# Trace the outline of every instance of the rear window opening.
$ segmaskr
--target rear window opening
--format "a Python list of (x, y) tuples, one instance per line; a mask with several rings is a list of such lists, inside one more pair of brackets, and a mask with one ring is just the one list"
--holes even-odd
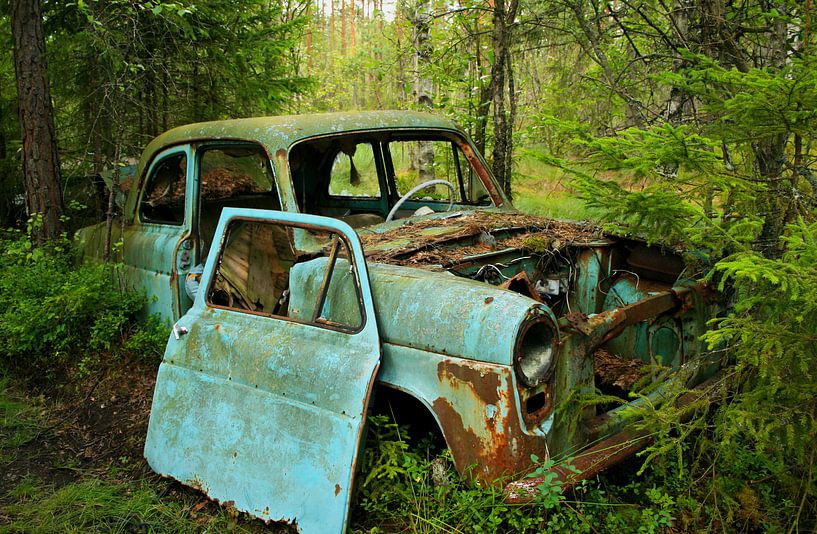
[(222, 210), (226, 207), (233, 207), (280, 210), (281, 205), (273, 174), (266, 153), (259, 145), (243, 143), (207, 146), (200, 148), (197, 154), (199, 178), (199, 207), (197, 224), (200, 247), (200, 257), (204, 260), (208, 254)]

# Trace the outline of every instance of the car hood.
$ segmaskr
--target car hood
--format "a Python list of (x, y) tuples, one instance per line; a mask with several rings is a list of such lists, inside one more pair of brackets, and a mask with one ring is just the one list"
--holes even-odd
[(538, 252), (559, 250), (567, 246), (604, 246), (614, 243), (615, 239), (603, 232), (601, 228), (593, 223), (557, 220), (501, 210), (493, 209), (437, 213), (428, 216), (397, 220), (366, 227), (358, 231), (368, 261), (417, 267), (429, 270), (445, 270), (453, 266), (482, 257), (514, 249), (526, 249)]

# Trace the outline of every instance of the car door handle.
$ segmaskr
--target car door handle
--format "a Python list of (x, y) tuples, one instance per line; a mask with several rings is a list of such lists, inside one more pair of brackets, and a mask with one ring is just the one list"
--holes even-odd
[(178, 325), (178, 323), (175, 323), (172, 328), (173, 334), (176, 340), (179, 340), (181, 336), (187, 334), (189, 331), (187, 327)]

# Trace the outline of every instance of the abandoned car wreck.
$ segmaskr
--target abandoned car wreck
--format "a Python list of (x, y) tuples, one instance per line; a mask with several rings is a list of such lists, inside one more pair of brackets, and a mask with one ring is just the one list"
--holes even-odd
[[(368, 411), (383, 400), (438, 431), (458, 470), (488, 480), (524, 475), (533, 469), (531, 456), (563, 458), (602, 441), (608, 453), (591, 453), (581, 465), (589, 477), (611, 461), (610, 448), (634, 414), (627, 392), (655, 376), (670, 376), (705, 352), (699, 338), (717, 307), (676, 253), (638, 241), (608, 236), (593, 225), (544, 219), (517, 213), (495, 182), (484, 160), (464, 134), (446, 119), (408, 111), (242, 119), (185, 126), (167, 132), (148, 145), (122, 201), (124, 224), (113, 224), (113, 242), (122, 238), (123, 281), (151, 296), (147, 311), (165, 316), (174, 325), (157, 379), (144, 455), (153, 469), (261, 519), (290, 521), (306, 532), (342, 531), (348, 520), (349, 504)], [(105, 223), (79, 232), (87, 260), (101, 259)], [(583, 404), (576, 399), (599, 390), (623, 399), (618, 406)], [(185, 278), (198, 266), (203, 275), (193, 300), (184, 290)], [(682, 380), (690, 387), (706, 380), (715, 369), (704, 370)], [(527, 499), (529, 486), (511, 484), (509, 499)]]

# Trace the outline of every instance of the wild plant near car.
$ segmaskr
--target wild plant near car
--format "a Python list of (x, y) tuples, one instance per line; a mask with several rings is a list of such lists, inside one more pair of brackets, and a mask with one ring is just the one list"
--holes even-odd
[(32, 226), (38, 224), (35, 219), (29, 225), (28, 232), (8, 230), (0, 238), (0, 341), (0, 366), (31, 371), (51, 371), (83, 361), (86, 366), (97, 360), (101, 353), (115, 349), (121, 354), (128, 353), (142, 357), (159, 357), (168, 333), (153, 320), (141, 325), (136, 319), (137, 312), (143, 307), (144, 297), (137, 293), (119, 290), (112, 282), (117, 276), (117, 266), (108, 264), (92, 265), (77, 265), (72, 255), (71, 244), (67, 239), (36, 248), (29, 237)]

